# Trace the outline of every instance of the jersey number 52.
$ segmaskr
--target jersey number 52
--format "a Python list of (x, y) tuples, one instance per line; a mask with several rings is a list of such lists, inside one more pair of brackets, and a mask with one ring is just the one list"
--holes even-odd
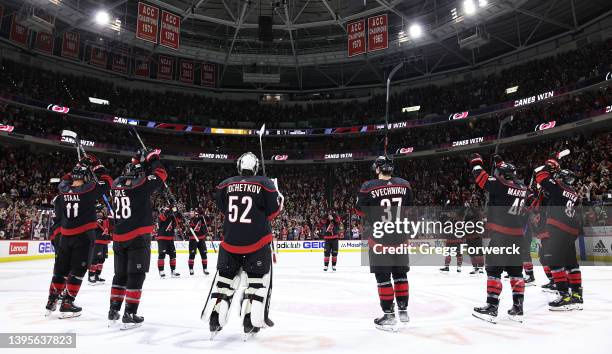
[[(238, 196), (229, 196), (228, 201), (228, 210), (229, 214), (228, 217), (229, 221), (233, 223), (238, 221), (240, 223), (252, 223), (251, 219), (247, 217), (252, 207), (253, 202), (251, 196), (244, 196), (241, 198)], [(242, 209), (242, 212), (239, 211)]]

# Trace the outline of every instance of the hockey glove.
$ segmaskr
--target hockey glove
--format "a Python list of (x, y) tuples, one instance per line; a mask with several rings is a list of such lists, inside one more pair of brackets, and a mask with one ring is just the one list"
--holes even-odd
[(477, 153), (475, 153), (471, 155), (470, 164), (472, 166), (481, 166), (483, 165), (483, 161), (481, 155)]

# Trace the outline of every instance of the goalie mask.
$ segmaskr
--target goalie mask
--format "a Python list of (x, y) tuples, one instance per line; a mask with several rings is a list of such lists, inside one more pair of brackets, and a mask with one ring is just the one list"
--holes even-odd
[(378, 168), (384, 175), (389, 175), (393, 172), (394, 168), (394, 163), (392, 159), (386, 156), (379, 156), (375, 161), (372, 166), (372, 169), (375, 173)]
[(251, 175), (256, 175), (258, 171), (259, 167), (259, 160), (254, 154), (250, 152), (246, 152), (239, 157), (237, 161), (237, 169), (240, 175), (246, 175), (245, 171), (249, 171)]

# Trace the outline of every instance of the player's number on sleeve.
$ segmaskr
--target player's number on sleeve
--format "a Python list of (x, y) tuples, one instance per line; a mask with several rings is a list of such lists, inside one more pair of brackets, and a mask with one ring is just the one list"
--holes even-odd
[(78, 203), (67, 203), (66, 206), (66, 210), (67, 218), (76, 218), (78, 217), (78, 213), (79, 205)]
[(131, 205), (130, 198), (128, 197), (115, 197), (114, 199), (115, 209), (116, 209), (114, 215), (116, 219), (129, 219), (131, 216)]
[(383, 222), (390, 221), (391, 221), (392, 217), (392, 207), (395, 206), (397, 207), (396, 212), (396, 218), (400, 219), (399, 218), (400, 216), (400, 212), (402, 201), (402, 197), (397, 197), (399, 198), (383, 199), (380, 202), (380, 207), (384, 207), (384, 211), (385, 215), (381, 218)]
[(524, 202), (525, 202), (523, 198), (515, 198), (515, 199), (512, 205), (508, 211), (508, 214), (515, 215), (521, 215), (524, 207)]
[[(245, 196), (241, 198), (238, 196), (229, 196), (228, 202), (228, 206), (229, 212), (228, 218), (230, 222), (251, 223), (251, 219), (247, 217), (252, 207), (252, 198), (249, 196)], [(239, 205), (244, 206), (244, 210), (241, 214)], [(240, 214), (240, 218), (238, 219), (239, 214)], [(240, 199), (240, 203), (238, 203), (239, 199)]]

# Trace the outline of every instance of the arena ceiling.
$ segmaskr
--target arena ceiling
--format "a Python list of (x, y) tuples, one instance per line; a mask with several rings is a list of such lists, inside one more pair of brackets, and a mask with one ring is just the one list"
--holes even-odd
[[(152, 45), (134, 38), (138, 1), (132, 0), (29, 0), (56, 15), (57, 34), (76, 27), (91, 32), (94, 13), (103, 8), (122, 21), (122, 29), (119, 33), (109, 30), (95, 32), (115, 41), (145, 48), (153, 54), (163, 53), (222, 64), (220, 72), (220, 86), (227, 88), (242, 88), (303, 90), (325, 88), (340, 88), (364, 85), (381, 84), (392, 66), (401, 61), (407, 63), (398, 75), (398, 79), (416, 77), (453, 69), (474, 67), (488, 59), (525, 48), (553, 36), (580, 31), (581, 27), (595, 19), (611, 15), (612, 2), (608, 0), (489, 0), (470, 17), (463, 12), (463, 0), (149, 0), (145, 1), (181, 16), (181, 45), (178, 51)], [(389, 16), (389, 49), (348, 58), (346, 25), (353, 20), (385, 13)], [(459, 48), (458, 37), (477, 26), (489, 35), (488, 43), (474, 49)], [(247, 84), (243, 82), (243, 72), (280, 73), (280, 84)], [(273, 21), (273, 41), (266, 43), (259, 41), (258, 16), (271, 16)], [(400, 33), (416, 22), (424, 29), (422, 38), (400, 41)], [(12, 6), (19, 6), (23, 1), (11, 0)], [(454, 8), (458, 12), (455, 19), (451, 13)]]

